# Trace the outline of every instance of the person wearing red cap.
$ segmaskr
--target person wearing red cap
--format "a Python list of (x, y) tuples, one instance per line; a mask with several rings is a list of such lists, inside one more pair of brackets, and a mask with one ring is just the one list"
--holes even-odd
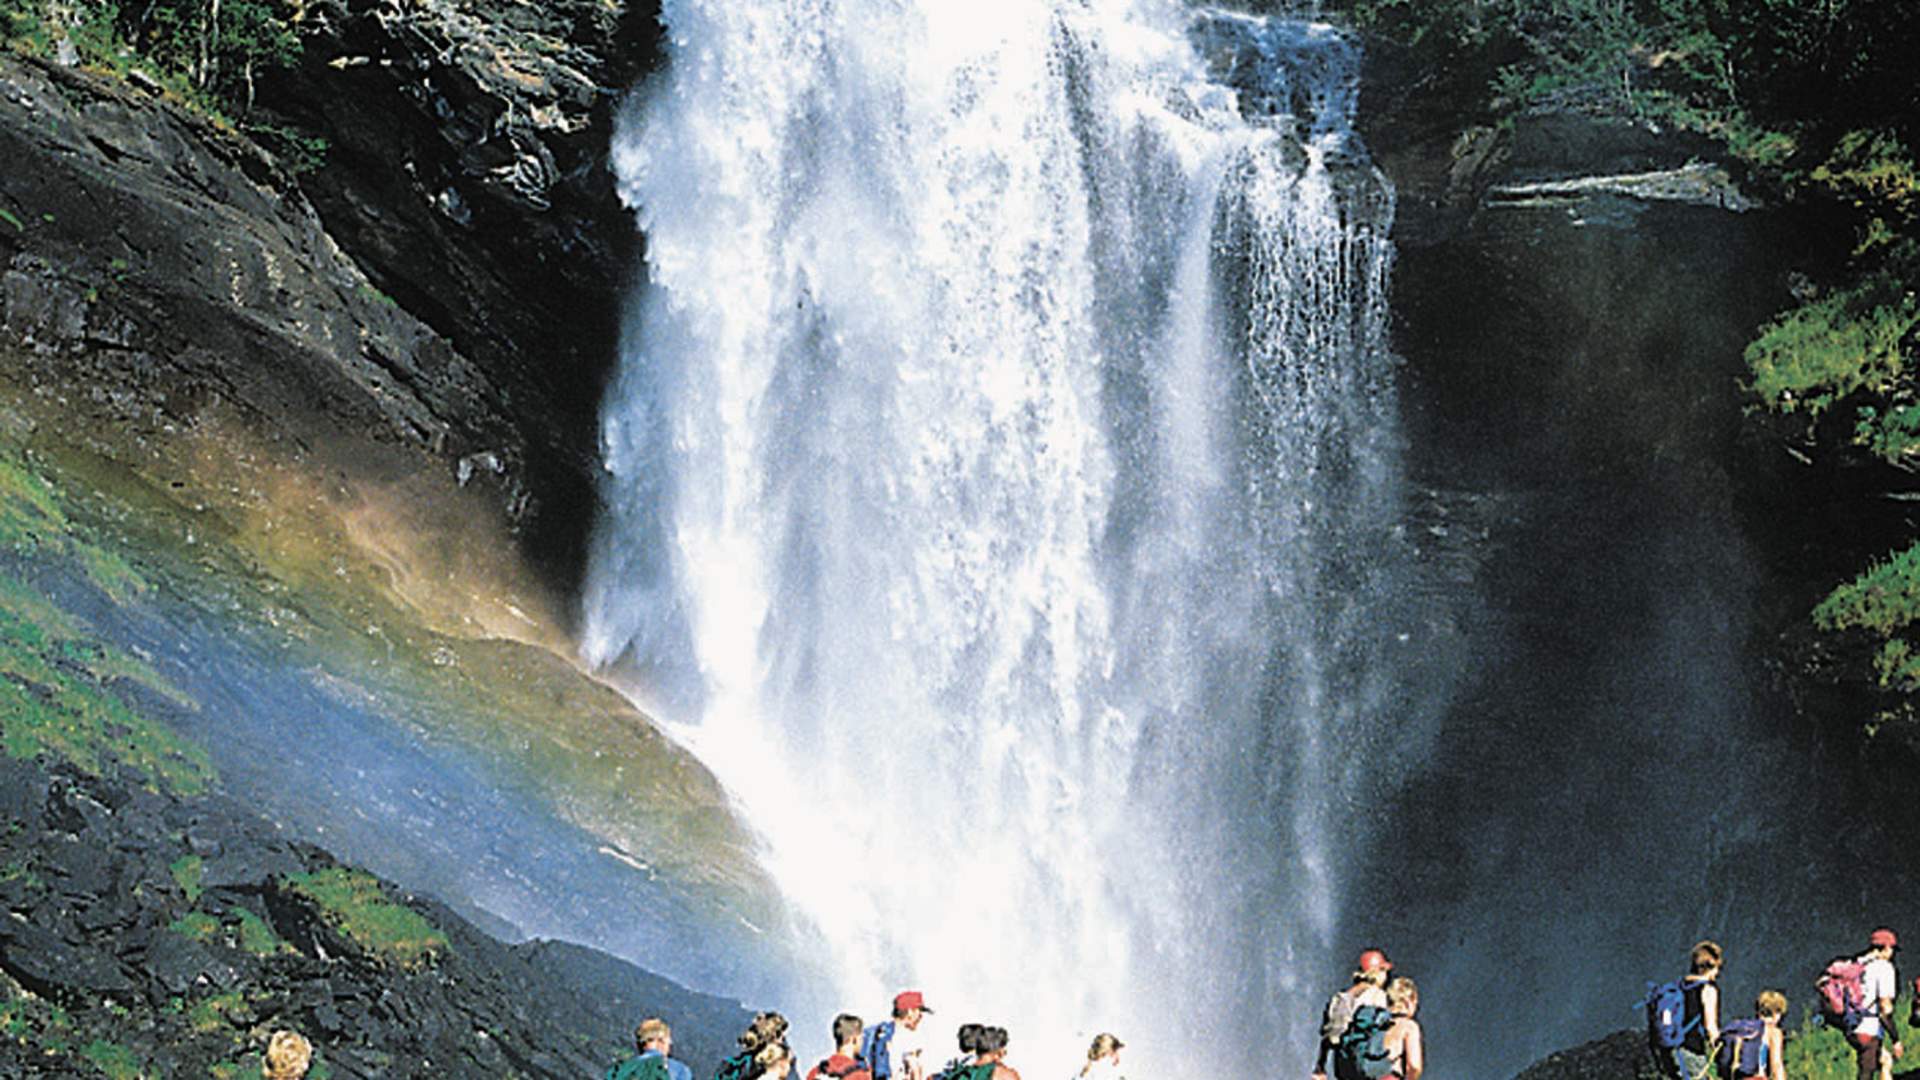
[(1376, 948), (1368, 948), (1360, 953), (1350, 987), (1331, 996), (1323, 1014), (1320, 1043), (1311, 1080), (1326, 1080), (1329, 1065), (1333, 1062), (1341, 1039), (1357, 1011), (1364, 1006), (1375, 1008), (1386, 1014), (1388, 1002), (1384, 989), (1393, 965), (1382, 951)]
[(1899, 980), (1891, 959), (1899, 946), (1894, 931), (1883, 927), (1873, 931), (1869, 938), (1870, 950), (1858, 959), (1864, 966), (1861, 982), (1865, 1004), (1864, 1015), (1849, 1034), (1849, 1041), (1856, 1053), (1857, 1075), (1861, 1080), (1889, 1080), (1893, 1061), (1903, 1055), (1903, 1049), (1893, 1022), (1893, 1006)]
[(874, 1080), (926, 1080), (922, 1059), (923, 1041), (918, 1031), (923, 1016), (932, 1012), (920, 991), (904, 991), (894, 997), (891, 1020), (875, 1025), (867, 1030), (861, 1046), (861, 1056), (871, 1071)]

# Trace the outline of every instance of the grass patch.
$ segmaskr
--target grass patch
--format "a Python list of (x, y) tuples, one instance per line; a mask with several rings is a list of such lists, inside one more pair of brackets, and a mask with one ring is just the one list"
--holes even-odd
[(243, 993), (239, 991), (231, 991), (204, 999), (192, 1005), (186, 1014), (190, 1028), (197, 1033), (210, 1034), (230, 1025), (237, 1026), (246, 1022), (251, 1018), (251, 1010)]
[(126, 679), (178, 699), (178, 693), (146, 665), (82, 633), (73, 620), (17, 578), (0, 570), (0, 746), (14, 758), (57, 757), (95, 774), (109, 758), (126, 764), (151, 784), (186, 795), (206, 791), (215, 777), (206, 752), (134, 710), (114, 687)]
[(220, 923), (214, 916), (200, 912), (192, 912), (179, 918), (169, 925), (169, 930), (194, 940), (204, 942), (213, 940), (219, 933)]
[(187, 896), (189, 904), (197, 903), (202, 891), (201, 884), (204, 867), (204, 861), (200, 856), (188, 854), (173, 862), (169, 867), (173, 878)]
[(142, 1075), (140, 1061), (128, 1047), (99, 1039), (81, 1048), (80, 1056), (90, 1062), (111, 1080), (135, 1080)]
[(245, 951), (255, 956), (264, 957), (298, 951), (278, 935), (267, 921), (246, 908), (237, 908), (233, 911), (237, 925), (239, 946)]
[(377, 878), (363, 872), (342, 867), (291, 876), (285, 880), (289, 889), (313, 902), (330, 923), (368, 952), (412, 969), (426, 964), (449, 944), (447, 938), (421, 915), (386, 898)]

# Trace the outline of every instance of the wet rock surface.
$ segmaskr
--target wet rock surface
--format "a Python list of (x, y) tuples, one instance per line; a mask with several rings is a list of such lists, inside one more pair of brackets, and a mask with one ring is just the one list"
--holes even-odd
[(1647, 1050), (1645, 1034), (1629, 1030), (1615, 1033), (1571, 1049), (1555, 1053), (1521, 1072), (1515, 1080), (1658, 1080), (1659, 1076)]
[(124, 778), (0, 758), (0, 969), (0, 1076), (79, 1076), (104, 1059), (131, 1063), (149, 1076), (257, 1075), (257, 1056), (271, 1030), (289, 1026), (309, 1036), (333, 1077), (484, 1076), (571, 1077), (598, 1075), (631, 1047), (631, 1029), (643, 1015), (665, 1015), (675, 1027), (676, 1055), (702, 1065), (720, 1058), (747, 1017), (738, 1004), (691, 992), (602, 953), (558, 942), (500, 943), (434, 902), (377, 885), (382, 901), (422, 917), (445, 941), (422, 961), (405, 961), (355, 935), (337, 912), (296, 885), (303, 877), (343, 870), (325, 850), (287, 839), (276, 827), (221, 796), (183, 798), (156, 793)]

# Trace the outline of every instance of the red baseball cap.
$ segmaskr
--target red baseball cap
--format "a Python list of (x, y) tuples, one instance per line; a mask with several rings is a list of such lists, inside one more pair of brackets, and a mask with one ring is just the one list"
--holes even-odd
[(924, 1012), (929, 1013), (935, 1011), (925, 1005), (922, 991), (907, 991), (897, 994), (893, 1001), (893, 1011), (897, 1014), (913, 1009), (919, 1009)]
[(1359, 970), (1364, 973), (1376, 970), (1391, 970), (1393, 966), (1386, 956), (1381, 950), (1370, 948), (1360, 954), (1357, 962)]
[(1893, 930), (1883, 927), (1873, 931), (1870, 936), (1869, 941), (1871, 947), (1898, 947), (1897, 938)]

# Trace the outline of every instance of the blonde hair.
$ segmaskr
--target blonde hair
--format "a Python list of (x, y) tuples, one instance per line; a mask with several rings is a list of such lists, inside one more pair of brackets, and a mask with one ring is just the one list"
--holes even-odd
[(649, 1017), (642, 1020), (636, 1029), (635, 1036), (637, 1047), (643, 1051), (651, 1044), (672, 1038), (671, 1027), (660, 1017)]
[(1722, 949), (1718, 944), (1710, 940), (1703, 940), (1694, 946), (1690, 954), (1690, 974), (1701, 974), (1722, 965)]
[(1417, 1005), (1418, 993), (1417, 987), (1411, 978), (1403, 976), (1393, 978), (1386, 988), (1386, 993), (1390, 1012), (1400, 1014), (1405, 1009), (1405, 1014), (1410, 1015), (1413, 1007)]
[(1122, 1048), (1124, 1045), (1118, 1037), (1110, 1033), (1101, 1033), (1094, 1038), (1088, 1052), (1088, 1061), (1096, 1061)]
[(1761, 1017), (1781, 1017), (1786, 1013), (1788, 1003), (1786, 997), (1780, 991), (1768, 989), (1761, 992), (1756, 999), (1756, 1010)]
[(312, 1048), (308, 1040), (296, 1032), (289, 1030), (278, 1030), (271, 1035), (263, 1060), (262, 1073), (265, 1080), (298, 1080), (305, 1075), (311, 1062)]
[(761, 1047), (753, 1056), (754, 1077), (776, 1075), (775, 1070), (779, 1070), (778, 1075), (784, 1075), (786, 1070), (779, 1067), (794, 1056), (787, 1044), (781, 1041), (772, 1041)]

